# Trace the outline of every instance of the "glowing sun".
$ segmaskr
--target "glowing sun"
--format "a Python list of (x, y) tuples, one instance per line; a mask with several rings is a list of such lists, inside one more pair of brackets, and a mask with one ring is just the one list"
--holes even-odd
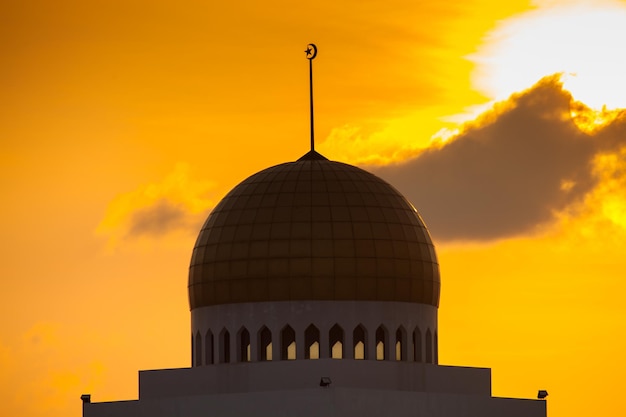
[(514, 92), (526, 89), (544, 76), (556, 73), (563, 73), (564, 87), (571, 92), (576, 99), (595, 109), (608, 108), (626, 108), (626, 63), (624, 45), (626, 38), (626, 4), (613, 1), (595, 1), (572, 4), (559, 4), (542, 7), (514, 18), (503, 21), (486, 37), (484, 46), (469, 58), (477, 64), (472, 83), (476, 88), (495, 100), (502, 100)]

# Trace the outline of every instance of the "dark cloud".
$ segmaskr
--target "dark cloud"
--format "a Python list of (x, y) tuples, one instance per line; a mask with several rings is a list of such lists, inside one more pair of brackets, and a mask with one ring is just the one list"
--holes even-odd
[(592, 134), (583, 133), (572, 120), (570, 113), (571, 106), (585, 107), (574, 102), (569, 92), (563, 90), (558, 76), (551, 76), (541, 80), (529, 90), (513, 96), (506, 102), (500, 104), (467, 127), (464, 132), (441, 148), (431, 148), (403, 164), (372, 169), (379, 175), (398, 188), (419, 210), (436, 240), (487, 240), (526, 233), (554, 219), (554, 213), (578, 201), (594, 187), (596, 180), (592, 172), (592, 159), (598, 152), (615, 150), (626, 142), (626, 119), (619, 117), (602, 129)]
[(163, 235), (175, 230), (187, 230), (196, 234), (199, 229), (207, 213), (192, 213), (185, 205), (176, 203), (164, 198), (162, 198), (150, 206), (141, 208), (132, 213), (128, 227), (127, 236), (151, 235), (154, 236)]

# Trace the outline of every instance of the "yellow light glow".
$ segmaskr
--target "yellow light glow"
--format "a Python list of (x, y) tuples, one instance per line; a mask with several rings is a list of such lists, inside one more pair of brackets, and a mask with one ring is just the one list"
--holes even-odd
[(600, 207), (603, 218), (607, 219), (615, 225), (620, 227), (626, 231), (626, 198), (624, 192), (626, 189), (626, 163), (624, 162), (626, 158), (626, 148), (623, 148), (619, 154), (607, 154), (598, 156), (595, 161), (595, 171), (597, 176), (601, 179), (600, 184), (592, 197), (596, 199), (596, 206)]
[[(563, 0), (469, 0), (445, 2), (318, 2), (305, 13), (283, 0), (264, 2), (202, 2), (128, 1), (86, 2), (59, 0), (52, 2), (5, 2), (0, 18), (3, 30), (3, 64), (0, 76), (4, 100), (0, 100), (0, 180), (4, 198), (0, 209), (3, 336), (0, 341), (0, 390), (4, 393), (2, 415), (30, 417), (80, 417), (80, 394), (92, 393), (94, 402), (137, 398), (137, 370), (188, 367), (190, 363), (187, 269), (197, 233), (207, 213), (237, 182), (271, 165), (294, 160), (308, 150), (308, 64), (302, 51), (307, 42), (315, 41), (321, 51), (315, 67), (316, 148), (328, 158), (353, 164), (398, 164), (430, 147), (442, 147), (473, 125), (482, 126), (509, 110), (507, 98), (555, 72), (563, 73), (564, 86), (574, 94), (571, 116), (583, 132), (599, 133), (624, 114), (612, 109), (626, 106), (624, 43), (626, 36), (626, 2)], [(539, 387), (550, 390), (549, 416), (621, 415), (622, 375), (626, 370), (626, 308), (623, 302), (626, 235), (626, 155), (607, 152), (593, 161), (596, 185), (580, 203), (557, 214), (559, 221), (525, 237), (512, 237), (495, 242), (436, 242), (444, 283), (440, 313), (440, 358), (443, 364), (493, 367), (493, 395), (531, 397)], [(561, 181), (562, 194), (577, 191), (577, 176)], [(312, 360), (320, 357), (317, 341), (307, 351)], [(589, 396), (588, 380), (603, 397)], [(362, 359), (365, 346), (360, 341), (354, 356)], [(295, 343), (289, 346), (289, 359), (295, 359)]]
[(578, 102), (572, 105), (570, 113), (572, 119), (583, 132), (591, 133), (614, 121), (623, 114), (625, 113), (625, 110), (621, 109), (608, 110), (605, 105), (600, 109), (593, 109), (588, 107), (582, 103)]
[(543, 7), (504, 21), (488, 35), (484, 46), (471, 57), (477, 65), (473, 80), (478, 89), (496, 100), (504, 99), (514, 92), (525, 89), (547, 74), (562, 73), (564, 86), (577, 99), (594, 109), (609, 108), (626, 108), (626, 77), (626, 61), (622, 59), (624, 40), (626, 36), (626, 8), (623, 3), (611, 1), (584, 3)]

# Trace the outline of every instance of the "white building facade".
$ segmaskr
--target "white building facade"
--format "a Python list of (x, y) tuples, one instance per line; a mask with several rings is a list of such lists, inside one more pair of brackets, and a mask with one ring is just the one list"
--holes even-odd
[(397, 190), (379, 178), (356, 167), (328, 160), (313, 150), (295, 162), (282, 164), (256, 173), (235, 187), (212, 211), (199, 234), (192, 256), (188, 286), (191, 314), (191, 368), (140, 371), (138, 400), (95, 403), (83, 395), (83, 417), (126, 416), (154, 417), (239, 416), (430, 416), (434, 417), (479, 416), (546, 417), (546, 404), (543, 400), (492, 398), (490, 369), (439, 366), (437, 317), (440, 289), (439, 267), (430, 235), (416, 210)]

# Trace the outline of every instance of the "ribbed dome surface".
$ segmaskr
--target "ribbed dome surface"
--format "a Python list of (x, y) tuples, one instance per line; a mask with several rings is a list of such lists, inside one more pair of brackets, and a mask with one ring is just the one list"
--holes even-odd
[(189, 278), (190, 309), (220, 304), (248, 302), (301, 300), (366, 300), (414, 302), (438, 306), (440, 286), (439, 272), (435, 251), (426, 227), (413, 206), (394, 188), (379, 178), (357, 167), (320, 158), (309, 158), (305, 156), (300, 160), (271, 167), (253, 175), (234, 188), (212, 211), (198, 236), (192, 257)]

